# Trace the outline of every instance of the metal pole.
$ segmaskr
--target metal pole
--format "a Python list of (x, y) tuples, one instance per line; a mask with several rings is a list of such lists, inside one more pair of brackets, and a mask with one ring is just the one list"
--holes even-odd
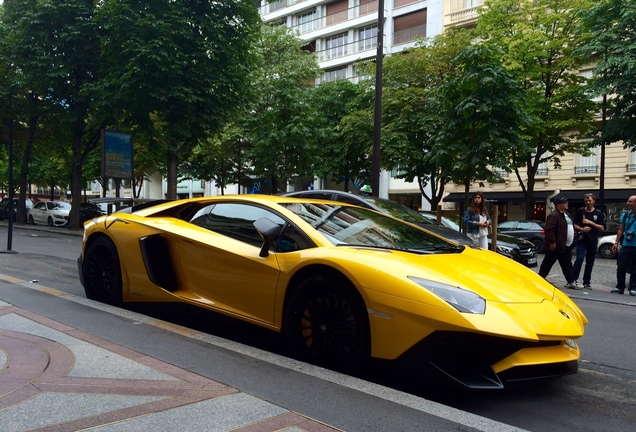
[(377, 48), (376, 59), (375, 103), (374, 114), (374, 131), (372, 175), (372, 195), (378, 198), (380, 185), (380, 159), (381, 121), (382, 99), (382, 82), (383, 50), (384, 13), (384, 0), (378, 0)]
[(13, 171), (13, 124), (12, 111), (10, 106), (8, 130), (8, 193), (9, 199), (7, 207), (8, 226), (7, 249), (4, 253), (17, 253), (12, 250), (12, 238), (14, 221), (13, 204), (14, 194)]

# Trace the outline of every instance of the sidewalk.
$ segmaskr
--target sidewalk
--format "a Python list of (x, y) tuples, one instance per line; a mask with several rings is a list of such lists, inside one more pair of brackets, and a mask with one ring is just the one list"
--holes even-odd
[(2, 432), (19, 431), (74, 431), (92, 428), (102, 431), (154, 431), (171, 430), (206, 431), (335, 431), (336, 429), (249, 395), (236, 389), (91, 335), (85, 332), (0, 301), (0, 418)]

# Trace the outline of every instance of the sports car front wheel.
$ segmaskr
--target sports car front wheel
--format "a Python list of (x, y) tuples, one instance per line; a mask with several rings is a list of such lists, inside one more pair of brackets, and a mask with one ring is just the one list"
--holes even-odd
[(363, 301), (346, 281), (332, 276), (319, 275), (310, 277), (300, 284), (290, 297), (286, 309), (284, 324), (284, 334), (291, 353), (299, 359), (323, 366), (347, 371), (364, 366), (370, 355), (370, 340), (368, 316)]
[(85, 291), (87, 298), (109, 304), (114, 305), (120, 305), (122, 302), (122, 278), (118, 254), (115, 246), (110, 239), (101, 237), (97, 239), (89, 245), (85, 253), (83, 264), (83, 275)]

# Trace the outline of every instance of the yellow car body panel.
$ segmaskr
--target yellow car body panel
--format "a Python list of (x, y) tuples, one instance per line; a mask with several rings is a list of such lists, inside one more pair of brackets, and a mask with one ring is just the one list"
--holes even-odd
[[(185, 201), (199, 205), (218, 202), (253, 203), (264, 208), (271, 208), (298, 227), (316, 246), (287, 252), (272, 252), (262, 257), (260, 247), (212, 231), (170, 215), (173, 208), (181, 202), (169, 202), (130, 213), (115, 213), (86, 223), (82, 257), (91, 240), (106, 235), (116, 245), (122, 276), (123, 301), (168, 302), (184, 302), (242, 319), (278, 331), (282, 331), (287, 297), (296, 275), (313, 268), (330, 268), (346, 277), (362, 298), (367, 311), (371, 340), (371, 355), (376, 358), (395, 359), (436, 332), (456, 332), (475, 333), (529, 343), (575, 339), (582, 336), (587, 319), (573, 301), (531, 270), (499, 254), (475, 248), (466, 248), (460, 253), (423, 254), (406, 251), (350, 246), (336, 246), (299, 216), (277, 204), (310, 201), (281, 197), (251, 196), (202, 197)], [(563, 344), (521, 349), (492, 366), (497, 373), (518, 366), (577, 360), (579, 350)], [(159, 235), (166, 243), (162, 253), (167, 254), (176, 286), (172, 291), (151, 282), (141, 246), (143, 239)], [(463, 313), (412, 278), (452, 286), (474, 293), (485, 300), (485, 313)]]

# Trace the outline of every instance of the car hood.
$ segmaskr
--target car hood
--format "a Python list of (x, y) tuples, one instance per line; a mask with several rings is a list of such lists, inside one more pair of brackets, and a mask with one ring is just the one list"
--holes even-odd
[[(430, 317), (439, 316), (441, 320), (448, 319), (452, 314), (457, 325), (495, 334), (504, 334), (516, 338), (538, 339), (542, 335), (566, 337), (581, 337), (587, 319), (580, 309), (562, 292), (528, 268), (492, 251), (469, 248), (460, 253), (442, 254), (417, 254), (400, 251), (382, 252), (370, 249), (358, 249), (356, 261), (365, 263), (367, 270), (358, 274), (360, 285), (370, 290), (378, 286), (378, 281), (386, 277), (379, 269), (390, 265), (391, 276), (382, 285), (387, 287), (381, 291), (386, 296), (395, 297), (397, 303), (409, 304), (420, 303), (422, 307), (404, 306)], [(459, 313), (451, 306), (412, 279), (413, 277), (445, 284), (471, 291), (485, 299), (487, 304), (485, 314)], [(410, 281), (405, 284), (399, 281)]]
[[(505, 245), (513, 248), (515, 244), (520, 247), (534, 247), (533, 243), (527, 240), (512, 236), (507, 234), (497, 233), (497, 242), (500, 244)], [(492, 235), (490, 235), (488, 239), (492, 239)]]

